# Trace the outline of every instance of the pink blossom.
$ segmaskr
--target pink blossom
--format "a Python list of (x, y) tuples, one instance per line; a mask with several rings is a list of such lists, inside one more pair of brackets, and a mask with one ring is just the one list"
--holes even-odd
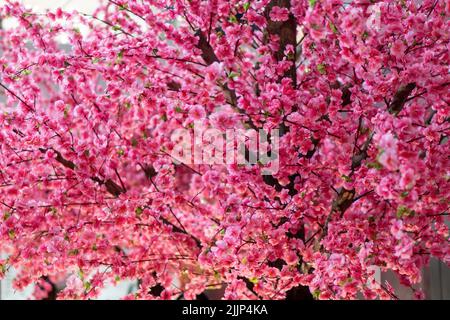
[(401, 259), (410, 259), (413, 253), (413, 249), (414, 243), (411, 238), (407, 237), (408, 236), (403, 236), (400, 240), (399, 244), (395, 247), (395, 255)]
[(271, 10), (270, 15), (271, 20), (276, 21), (284, 21), (288, 20), (289, 16), (289, 10), (286, 8), (282, 8), (278, 6), (273, 6)]
[(386, 151), (382, 152), (379, 158), (379, 162), (387, 169), (392, 171), (398, 169), (398, 156), (396, 152), (392, 150), (384, 150)]
[(204, 70), (205, 74), (205, 80), (211, 83), (215, 83), (222, 74), (223, 72), (223, 64), (216, 62), (214, 62)]
[(403, 235), (403, 222), (400, 220), (395, 220), (392, 225), (390, 230), (393, 236), (397, 239), (401, 239)]
[(405, 189), (411, 189), (414, 185), (416, 179), (414, 170), (411, 168), (409, 168), (405, 170), (401, 170), (402, 173), (400, 174), (402, 175), (399, 183), (400, 188)]
[(57, 101), (56, 101), (54, 105), (57, 110), (61, 112), (63, 112), (65, 109), (66, 105), (63, 100), (59, 100)]
[(402, 41), (398, 40), (393, 43), (392, 42), (391, 50), (391, 54), (398, 58), (399, 58), (403, 55), (406, 48)]
[(82, 290), (83, 288), (83, 283), (79, 276), (75, 274), (69, 276), (66, 281), (66, 290), (70, 290), (76, 292), (78, 292)]
[(189, 111), (189, 116), (190, 116), (192, 120), (200, 120), (205, 118), (206, 114), (205, 110), (202, 106), (198, 105), (194, 105), (196, 106), (191, 107)]

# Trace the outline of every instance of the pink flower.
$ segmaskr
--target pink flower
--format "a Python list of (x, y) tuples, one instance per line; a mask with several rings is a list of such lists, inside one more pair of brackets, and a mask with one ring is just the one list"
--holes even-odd
[(221, 130), (223, 130), (231, 128), (235, 123), (234, 117), (232, 113), (228, 112), (226, 111), (228, 110), (224, 110), (217, 112), (213, 113), (210, 117), (211, 124), (212, 124), (214, 128)]
[(392, 235), (397, 239), (401, 239), (403, 235), (403, 223), (402, 221), (397, 219), (397, 221), (396, 219), (392, 225), (390, 230)]
[(414, 186), (416, 178), (415, 177), (415, 173), (413, 169), (410, 168), (403, 171), (402, 170), (401, 177), (399, 184), (400, 188), (405, 189), (410, 189)]
[(66, 281), (66, 290), (72, 290), (76, 292), (83, 290), (83, 283), (81, 279), (76, 274), (72, 274), (74, 275), (69, 276)]
[(216, 240), (216, 246), (221, 249), (224, 250), (228, 247), (228, 246), (227, 242), (226, 242), (222, 240), (218, 240), (217, 242)]
[(409, 237), (407, 236), (403, 236), (397, 246), (395, 246), (395, 255), (401, 259), (410, 259), (413, 254), (413, 250), (414, 244), (413, 240)]
[(381, 136), (379, 144), (384, 149), (392, 149), (396, 148), (397, 144), (397, 141), (391, 132), (389, 132)]
[(379, 163), (381, 164), (387, 169), (391, 171), (394, 171), (398, 169), (398, 157), (397, 153), (391, 150), (386, 150), (380, 155), (379, 159)]
[(54, 103), (55, 108), (59, 111), (62, 112), (65, 110), (66, 105), (64, 101), (60, 100), (59, 100)]
[(285, 260), (288, 265), (296, 265), (298, 262), (298, 256), (294, 251), (290, 250), (286, 255), (285, 253)]
[(282, 8), (278, 6), (274, 6), (271, 11), (270, 14), (270, 19), (274, 21), (284, 21), (288, 20), (289, 16), (289, 10), (286, 8)]
[(398, 58), (399, 58), (403, 55), (406, 48), (402, 41), (398, 40), (392, 44), (392, 45), (390, 50), (392, 55)]
[(395, 139), (393, 135), (389, 132), (381, 136), (379, 143), (380, 147), (382, 148), (381, 153), (378, 160), (386, 169), (393, 171), (397, 170), (399, 163), (397, 151), (397, 139)]
[(55, 150), (49, 149), (48, 149), (46, 153), (46, 159), (55, 159), (57, 155), (56, 154), (54, 151)]
[(200, 120), (205, 118), (206, 116), (206, 112), (202, 105), (196, 105), (192, 107), (191, 107), (189, 111), (189, 117), (193, 120)]
[(215, 83), (221, 75), (223, 72), (223, 64), (218, 62), (214, 62), (204, 70), (205, 74), (205, 79), (208, 83), (215, 84)]

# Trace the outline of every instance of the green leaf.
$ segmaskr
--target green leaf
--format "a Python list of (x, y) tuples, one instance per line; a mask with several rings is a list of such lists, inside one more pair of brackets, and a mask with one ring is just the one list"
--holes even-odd
[(318, 64), (317, 67), (318, 72), (323, 75), (326, 74), (326, 65), (322, 63), (320, 64)]
[(143, 212), (143, 208), (141, 207), (137, 207), (135, 210), (136, 215), (139, 219), (140, 217), (141, 216)]
[(329, 24), (330, 28), (334, 34), (337, 34), (338, 32), (337, 28), (330, 20)]
[(31, 74), (33, 72), (31, 70), (27, 69), (23, 70), (22, 70), (21, 74), (27, 76)]
[(121, 31), (122, 29), (120, 26), (116, 25), (115, 25), (111, 28), (115, 31)]
[(90, 290), (92, 286), (90, 282), (88, 281), (87, 280), (84, 284), (84, 287), (86, 291)]
[(375, 162), (371, 162), (367, 163), (367, 167), (371, 169), (381, 170), (384, 167), (377, 161), (373, 161)]
[(246, 12), (250, 7), (250, 3), (248, 2), (243, 5), (243, 8)]
[(11, 229), (11, 230), (8, 231), (8, 235), (11, 240), (14, 240), (15, 236), (16, 236), (15, 231)]
[(7, 211), (6, 211), (3, 216), (3, 220), (5, 221), (11, 217), (11, 212)]
[(370, 34), (366, 31), (364, 31), (361, 37), (362, 37), (363, 40), (367, 39), (369, 35)]
[(70, 251), (69, 249), (68, 255), (71, 256), (75, 256), (79, 254), (79, 250), (77, 249), (71, 249)]
[(239, 76), (239, 73), (233, 72), (233, 71), (228, 74), (228, 78), (231, 78), (232, 79)]
[(404, 217), (404, 216), (408, 216), (410, 214), (411, 210), (405, 206), (401, 205), (397, 208), (397, 212), (396, 215), (398, 219), (400, 219)]
[(115, 62), (116, 64), (120, 64), (123, 59), (124, 53), (124, 51), (122, 50), (117, 54), (117, 58)]
[(342, 175), (341, 177), (344, 181), (349, 182), (353, 181), (352, 180), (349, 176), (345, 175)]
[(64, 118), (67, 118), (69, 116), (69, 112), (70, 110), (69, 105), (67, 105), (64, 110)]
[(229, 22), (233, 23), (237, 23), (238, 21), (237, 17), (235, 15), (231, 15), (229, 19)]
[(181, 113), (183, 112), (183, 109), (181, 107), (177, 106), (177, 108), (176, 106), (174, 110), (176, 111), (174, 112)]
[(258, 283), (258, 278), (254, 277), (248, 279), (251, 283), (256, 284)]
[(314, 299), (319, 299), (321, 292), (320, 290), (315, 290), (312, 294)]
[(317, 0), (308, 0), (309, 4), (310, 7), (314, 7), (317, 2)]

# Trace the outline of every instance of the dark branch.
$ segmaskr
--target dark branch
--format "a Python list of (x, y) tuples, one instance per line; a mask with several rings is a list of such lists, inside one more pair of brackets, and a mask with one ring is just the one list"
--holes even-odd
[(393, 98), (391, 103), (389, 104), (388, 111), (392, 114), (396, 115), (400, 113), (402, 110), (408, 98), (412, 91), (416, 88), (416, 84), (414, 83), (407, 83), (409, 84), (400, 87), (395, 94)]

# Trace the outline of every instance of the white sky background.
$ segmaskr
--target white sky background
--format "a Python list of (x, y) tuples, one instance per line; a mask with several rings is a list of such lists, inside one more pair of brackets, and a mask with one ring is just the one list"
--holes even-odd
[[(17, 0), (37, 13), (45, 13), (47, 10), (54, 11), (58, 8), (61, 8), (65, 11), (70, 12), (75, 10), (80, 13), (89, 14), (93, 14), (96, 8), (104, 1), (98, 0)], [(17, 27), (18, 23), (16, 19), (7, 18), (2, 21), (2, 27), (5, 29)], [(82, 34), (86, 34), (90, 31), (87, 26), (81, 25), (78, 28)], [(146, 23), (139, 19), (135, 19), (135, 22), (145, 30), (147, 27)], [(68, 38), (64, 35), (59, 35), (57, 39), (62, 43), (68, 43)], [(7, 2), (4, 0), (0, 0), (0, 7)], [(58, 21), (63, 25), (65, 25), (65, 21)], [(131, 18), (136, 18), (132, 16)]]
[[(23, 3), (26, 7), (31, 8), (34, 12), (39, 13), (45, 13), (47, 10), (54, 11), (58, 8), (61, 8), (65, 11), (71, 12), (71, 11), (75, 10), (81, 13), (89, 14), (93, 13), (100, 3), (100, 0), (19, 0), (19, 2)], [(2, 27), (5, 29), (16, 27), (18, 24), (16, 20), (7, 18), (2, 21)], [(64, 35), (60, 35), (57, 39), (62, 43), (68, 43), (68, 38)], [(86, 26), (80, 26), (79, 30), (83, 33), (89, 32)], [(4, 5), (7, 2), (4, 0), (0, 0), (0, 6)]]
[[(75, 9), (80, 12), (87, 13), (92, 13), (98, 5), (99, 1), (97, 0), (21, 0), (20, 2), (24, 3), (28, 7), (35, 9), (38, 12), (43, 12), (47, 9), (53, 10), (59, 7), (65, 10), (70, 11)], [(4, 0), (0, 0), (0, 6), (6, 2)]]

